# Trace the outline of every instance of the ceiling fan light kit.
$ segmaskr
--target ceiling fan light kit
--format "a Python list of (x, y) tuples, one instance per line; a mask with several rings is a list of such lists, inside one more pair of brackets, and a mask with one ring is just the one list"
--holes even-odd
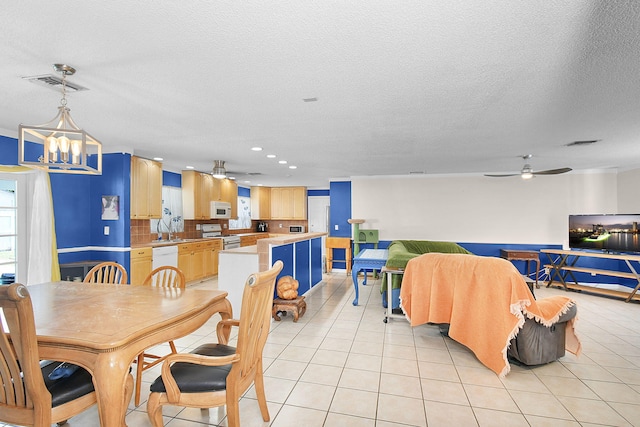
[[(537, 175), (556, 175), (566, 173), (571, 171), (572, 169), (567, 167), (563, 168), (546, 170), (542, 171), (534, 171), (529, 163), (526, 163), (519, 174), (485, 174), (485, 176), (490, 177), (503, 177), (520, 176), (523, 180), (527, 180), (533, 178)], [(521, 156), (525, 162), (534, 156), (529, 154)]]
[(219, 160), (214, 160), (214, 166), (212, 170), (212, 175), (213, 177), (218, 179), (222, 179), (226, 178), (226, 176), (225, 161)]

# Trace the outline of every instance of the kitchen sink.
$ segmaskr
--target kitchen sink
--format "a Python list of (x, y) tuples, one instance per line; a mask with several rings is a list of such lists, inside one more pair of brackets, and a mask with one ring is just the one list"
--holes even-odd
[(191, 239), (173, 238), (175, 239), (167, 240), (166, 239), (160, 240), (152, 240), (152, 243), (169, 243), (184, 242), (188, 242), (193, 241), (198, 239)]

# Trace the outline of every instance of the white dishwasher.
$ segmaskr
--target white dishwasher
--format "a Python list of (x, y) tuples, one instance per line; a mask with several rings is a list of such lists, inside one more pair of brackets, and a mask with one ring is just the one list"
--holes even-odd
[(152, 268), (155, 269), (161, 266), (169, 266), (178, 267), (178, 249), (177, 245), (169, 245), (165, 246), (160, 246), (152, 248)]

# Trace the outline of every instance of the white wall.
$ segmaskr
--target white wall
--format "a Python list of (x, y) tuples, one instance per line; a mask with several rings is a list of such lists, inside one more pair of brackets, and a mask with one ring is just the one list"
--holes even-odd
[(618, 213), (633, 214), (640, 214), (640, 199), (639, 195), (640, 179), (640, 169), (622, 172), (618, 175)]
[(533, 244), (567, 244), (568, 215), (582, 213), (616, 213), (618, 196), (617, 177), (616, 173), (572, 173), (556, 176), (539, 176), (526, 182), (517, 177), (503, 178), (490, 178), (482, 176), (352, 177), (352, 217), (366, 220), (361, 229), (379, 229), (380, 240), (409, 239), (421, 239), (481, 243)]

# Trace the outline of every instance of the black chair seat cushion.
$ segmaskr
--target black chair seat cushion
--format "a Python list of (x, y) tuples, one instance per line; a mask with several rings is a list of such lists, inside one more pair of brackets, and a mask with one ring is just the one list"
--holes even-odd
[[(180, 362), (172, 365), (171, 372), (181, 392), (188, 393), (193, 393), (211, 391), (218, 391), (226, 389), (226, 379), (231, 369), (231, 364), (222, 366), (206, 366), (190, 363)], [(236, 350), (234, 347), (218, 344), (203, 344), (190, 353), (209, 356), (226, 356), (235, 354)], [(152, 384), (150, 388), (150, 392), (165, 392), (166, 390), (161, 375)]]
[(41, 369), (44, 379), (45, 384), (52, 397), (52, 407), (56, 407), (63, 404), (90, 393), (94, 391), (94, 387), (91, 374), (80, 366), (71, 376), (54, 380), (49, 379), (49, 374), (62, 362), (56, 361), (43, 361), (41, 364)]

